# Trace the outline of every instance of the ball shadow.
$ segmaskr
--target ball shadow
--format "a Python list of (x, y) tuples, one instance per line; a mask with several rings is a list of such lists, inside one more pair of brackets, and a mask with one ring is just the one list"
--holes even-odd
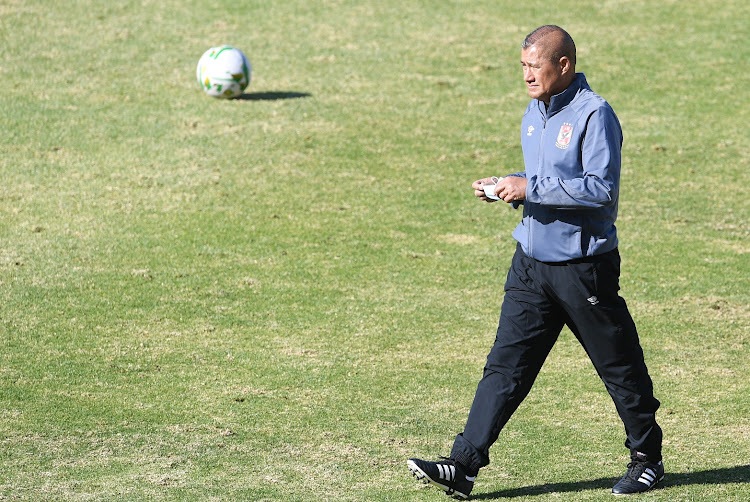
[(245, 93), (234, 99), (237, 100), (260, 101), (270, 101), (292, 99), (306, 98), (311, 96), (311, 94), (303, 92), (287, 91), (270, 91), (266, 92)]

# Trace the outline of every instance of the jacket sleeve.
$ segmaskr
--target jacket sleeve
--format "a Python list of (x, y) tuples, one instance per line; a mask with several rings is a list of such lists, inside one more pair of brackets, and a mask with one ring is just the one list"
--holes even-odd
[(582, 165), (578, 172), (583, 176), (566, 178), (533, 176), (528, 179), (526, 198), (530, 202), (562, 209), (598, 208), (608, 206), (616, 202), (618, 197), (621, 160), (622, 133), (617, 117), (609, 106), (599, 108), (589, 116), (580, 148)]

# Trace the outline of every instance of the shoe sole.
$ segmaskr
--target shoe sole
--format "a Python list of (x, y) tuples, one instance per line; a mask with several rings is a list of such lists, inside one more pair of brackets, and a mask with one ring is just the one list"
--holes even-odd
[(635, 495), (643, 493), (646, 493), (655, 489), (658, 485), (664, 478), (664, 474), (662, 477), (657, 480), (654, 484), (647, 489), (643, 491), (639, 492), (623, 493), (617, 493), (613, 492), (611, 493), (615, 496), (622, 496)]
[(451, 496), (455, 499), (468, 499), (468, 495), (462, 493), (454, 490), (434, 480), (428, 475), (411, 460), (407, 460), (407, 465), (413, 476), (415, 476), (417, 480), (421, 481), (425, 484), (431, 484), (443, 490), (447, 495)]

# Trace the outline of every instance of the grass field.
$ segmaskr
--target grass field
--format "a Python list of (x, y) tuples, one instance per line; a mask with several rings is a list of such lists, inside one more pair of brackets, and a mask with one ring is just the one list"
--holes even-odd
[[(540, 24), (558, 23), (574, 35), (580, 65), (593, 89), (608, 99), (621, 119), (625, 137), (619, 225), (623, 294), (632, 309), (661, 405), (667, 475), (663, 487), (638, 501), (750, 501), (750, 179), (748, 123), (750, 119), (750, 10), (745, 1), (425, 1), (97, 1), (3, 0), (0, 4), (0, 439), (0, 500), (445, 501), (444, 494), (413, 482), (405, 458), (446, 454), (465, 420), (494, 333), (519, 213), (499, 204), (482, 204), (472, 196), (472, 180), (521, 170), (519, 124), (527, 99), (518, 62), (523, 36)], [(534, 388), (492, 450), (492, 464), (481, 473), (474, 491), (478, 500), (556, 501), (611, 500), (609, 490), (627, 463), (622, 426), (586, 355), (566, 330), (553, 350)], [(201, 94), (194, 67), (206, 48), (225, 43), (242, 48), (253, 63), (253, 80), (242, 99), (223, 102)]]

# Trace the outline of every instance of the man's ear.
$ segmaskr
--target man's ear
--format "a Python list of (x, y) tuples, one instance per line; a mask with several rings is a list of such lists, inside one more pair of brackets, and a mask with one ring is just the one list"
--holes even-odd
[(561, 74), (564, 75), (568, 73), (572, 70), (572, 66), (571, 62), (567, 56), (562, 56), (559, 61), (560, 66), (561, 70)]

